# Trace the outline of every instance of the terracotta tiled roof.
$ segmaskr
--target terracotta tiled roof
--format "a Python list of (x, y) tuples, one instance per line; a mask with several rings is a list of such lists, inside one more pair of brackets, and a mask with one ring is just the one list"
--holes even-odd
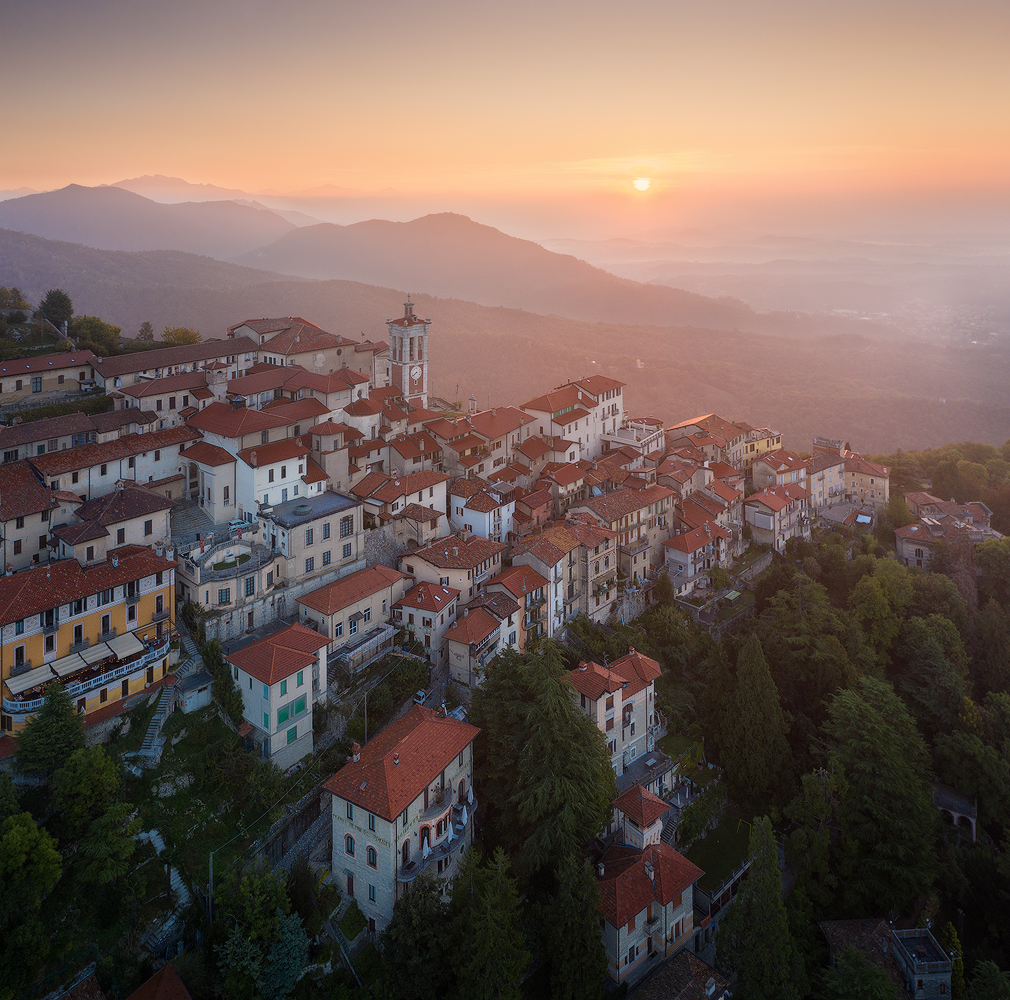
[(324, 403), (317, 399), (308, 397), (298, 400), (274, 400), (263, 407), (263, 411), (275, 416), (284, 417), (289, 424), (297, 420), (314, 419), (329, 413), (329, 410)]
[(481, 606), (458, 616), (453, 626), (445, 632), (445, 638), (467, 645), (474, 645), (482, 641), (498, 629), (502, 620)]
[(580, 508), (587, 508), (603, 521), (610, 523), (618, 521), (625, 516), (674, 495), (673, 491), (666, 487), (655, 485), (640, 491), (622, 488), (611, 493), (581, 501), (576, 506)]
[(48, 480), (65, 473), (116, 461), (147, 452), (198, 439), (199, 434), (185, 425), (165, 430), (140, 434), (132, 434), (104, 443), (95, 443), (31, 458), (30, 463)]
[[(582, 392), (576, 384), (571, 384), (532, 399), (521, 405), (521, 409), (527, 412), (531, 410), (546, 413), (553, 414), (570, 407), (595, 407), (597, 404), (595, 399), (587, 393)], [(556, 423), (567, 423), (570, 415), (566, 413), (556, 419)]]
[(528, 493), (516, 502), (521, 505), (532, 511), (544, 505), (553, 503), (553, 497), (549, 490), (545, 489), (541, 489)]
[(95, 429), (92, 418), (82, 413), (72, 413), (64, 415), (0, 427), (0, 449), (11, 449), (29, 443), (78, 434), (85, 434)]
[(208, 340), (197, 344), (176, 346), (129, 354), (96, 359), (95, 370), (105, 378), (116, 377), (139, 371), (152, 370), (247, 353), (255, 354), (259, 348), (248, 336), (225, 340)]
[(485, 490), (477, 493), (469, 497), (464, 504), (464, 509), (482, 513), (489, 513), (503, 506), (503, 501), (497, 499)]
[(389, 724), (361, 748), (359, 761), (350, 761), (323, 785), (337, 798), (348, 801), (391, 822), (403, 812), (423, 791), (479, 734), (479, 729), (449, 716), (442, 716), (423, 706), (414, 705), (399, 719)]
[(470, 569), (488, 560), (505, 549), (505, 545), (476, 536), (472, 536), (467, 539), (451, 535), (440, 539), (421, 549), (405, 554), (400, 560), (416, 558), (439, 568)]
[(244, 376), (228, 381), (226, 390), (231, 394), (247, 396), (282, 388), (289, 380), (293, 378), (295, 373), (305, 371), (299, 366), (284, 366), (263, 364), (255, 366)]
[(706, 524), (674, 536), (663, 541), (663, 545), (672, 549), (687, 553), (692, 553), (720, 538), (727, 539), (731, 537), (730, 533), (714, 522), (707, 522)]
[(445, 611), (459, 595), (459, 590), (429, 583), (423, 582), (410, 589), (393, 608), (406, 607), (435, 612)]
[(819, 454), (814, 456), (805, 463), (808, 470), (808, 475), (817, 474), (829, 468), (833, 468), (846, 465), (846, 461), (842, 456), (835, 454)]
[(392, 586), (396, 581), (409, 579), (407, 575), (378, 564), (377, 565), (359, 570), (298, 598), (297, 602), (325, 615), (331, 615), (363, 599)]
[(438, 521), (444, 514), (432, 508), (416, 503), (411, 503), (393, 515), (394, 518), (403, 518), (417, 522), (424, 523), (429, 523), (433, 521)]
[(633, 694), (657, 680), (662, 672), (658, 662), (640, 653), (631, 647), (626, 655), (615, 661), (609, 667), (624, 678), (629, 685), (628, 692)]
[(303, 482), (309, 485), (320, 482), (327, 481), (329, 477), (311, 457), (306, 457), (306, 473), (301, 477)]
[(234, 408), (227, 403), (215, 402), (207, 406), (189, 420), (189, 426), (225, 437), (233, 438), (267, 429), (284, 426), (289, 422), (285, 417), (245, 407)]
[(471, 601), (468, 606), (471, 615), (476, 608), (486, 609), (494, 615), (499, 621), (503, 621), (520, 611), (520, 605), (508, 592), (497, 590), (488, 590)]
[(284, 461), (296, 459), (308, 454), (311, 450), (301, 443), (300, 438), (289, 438), (246, 449), (238, 452), (238, 457), (251, 467), (263, 467)]
[[(250, 645), (226, 655), (227, 661), (265, 684), (272, 685), (317, 662), (320, 652), (327, 646), (329, 638), (297, 622), (284, 629)], [(312, 690), (308, 685), (306, 691)]]
[(59, 525), (53, 528), (51, 533), (65, 543), (72, 546), (88, 541), (103, 537), (107, 537), (109, 533), (103, 525), (93, 521), (88, 521), (80, 523)]
[(551, 452), (552, 448), (540, 437), (531, 437), (519, 445), (518, 451), (532, 461), (533, 461)]
[(889, 477), (889, 468), (868, 461), (859, 456), (850, 456), (845, 459), (845, 471), (848, 473), (854, 473), (883, 478)]
[(63, 370), (71, 367), (92, 366), (99, 360), (90, 350), (76, 351), (13, 359), (0, 363), (0, 375), (11, 377), (24, 374), (29, 376), (35, 373), (52, 370)]
[(783, 485), (771, 487), (747, 497), (743, 502), (747, 506), (761, 504), (776, 512), (784, 508), (795, 501), (810, 497), (810, 493), (798, 484), (789, 483)]
[(656, 973), (645, 980), (635, 991), (635, 1000), (724, 1000), (729, 994), (730, 981), (725, 977), (686, 948), (680, 950), (670, 961), (665, 963)]
[(598, 399), (605, 392), (622, 388), (627, 384), (617, 380), (606, 376), (598, 375), (594, 375), (577, 380), (574, 384), (578, 386)]
[(476, 432), (489, 440), (495, 440), (520, 429), (525, 425), (533, 422), (535, 418), (515, 407), (510, 406), (494, 408), (477, 413), (470, 416), (470, 423)]
[(373, 352), (378, 353), (384, 350), (389, 350), (389, 345), (386, 341), (373, 342), (366, 340), (354, 346), (355, 352)]
[(425, 422), (424, 426), (427, 431), (446, 441), (450, 441), (455, 438), (462, 438), (474, 433), (472, 426), (466, 418), (455, 418), (451, 420), (439, 414), (436, 419)]
[(41, 480), (28, 461), (22, 460), (0, 465), (0, 521), (8, 521), (45, 510), (55, 509), (59, 505), (51, 490)]
[(552, 463), (543, 470), (541, 481), (550, 480), (561, 486), (572, 486), (585, 478), (585, 470), (581, 469), (578, 465), (565, 463)]
[(643, 829), (649, 827), (669, 811), (670, 806), (657, 796), (641, 785), (634, 785), (615, 800), (613, 804), (615, 809), (619, 810), (626, 816), (633, 820)]
[(441, 454), (441, 448), (432, 436), (422, 431), (407, 435), (401, 435), (390, 440), (389, 446), (404, 458), (412, 458), (422, 456), (435, 458)]
[[(602, 900), (601, 909), (612, 926), (621, 927), (644, 910), (653, 901), (666, 905), (675, 900), (705, 873), (665, 843), (661, 842), (642, 850), (621, 846), (611, 847), (602, 859), (603, 875), (599, 877)], [(646, 862), (653, 866), (653, 878), (648, 875)]]
[(207, 384), (207, 376), (203, 370), (154, 379), (145, 379), (127, 386), (121, 386), (119, 390), (123, 395), (138, 398), (191, 389), (206, 388)]
[(287, 355), (318, 351), (344, 346), (354, 346), (356, 342), (340, 336), (328, 333), (312, 323), (299, 317), (292, 317), (278, 332), (259, 348), (263, 352)]
[(743, 495), (742, 491), (733, 488), (720, 479), (714, 479), (706, 488), (710, 490), (714, 493), (727, 504), (731, 504)]
[(806, 462), (794, 454), (784, 449), (779, 449), (772, 452), (767, 452), (757, 458), (755, 462), (763, 462), (777, 472), (800, 470), (806, 468)]
[(727, 463), (721, 462), (712, 462), (708, 467), (710, 472), (712, 472), (714, 479), (720, 480), (740, 477), (741, 473), (732, 466)]
[(77, 514), (82, 520), (93, 521), (106, 525), (172, 508), (174, 503), (161, 495), (139, 487), (126, 487), (86, 502), (79, 507)]
[(180, 457), (186, 461), (193, 461), (208, 466), (221, 466), (235, 462), (235, 457), (225, 450), (221, 448), (202, 441), (198, 441), (183, 451)]
[(727, 441), (732, 441), (744, 433), (741, 428), (716, 414), (711, 413), (680, 422), (667, 429), (668, 433), (692, 426), (696, 426), (704, 430), (722, 437)]
[(129, 996), (126, 1000), (191, 1000), (190, 995), (170, 961)]
[(532, 593), (536, 590), (547, 586), (549, 581), (529, 565), (515, 565), (504, 570), (490, 582), (487, 586), (502, 586), (519, 600), (524, 600), (526, 595)]
[[(142, 546), (125, 546), (107, 554), (107, 562), (84, 568), (74, 559), (60, 560), (0, 578), (0, 625), (4, 625), (122, 584), (175, 567), (177, 562), (156, 555), (153, 550)], [(113, 558), (117, 559), (118, 565), (113, 565)]]
[(625, 682), (623, 677), (608, 668), (594, 662), (580, 662), (578, 667), (569, 673), (570, 682), (575, 689), (591, 700), (596, 701), (606, 693), (613, 693), (622, 688)]

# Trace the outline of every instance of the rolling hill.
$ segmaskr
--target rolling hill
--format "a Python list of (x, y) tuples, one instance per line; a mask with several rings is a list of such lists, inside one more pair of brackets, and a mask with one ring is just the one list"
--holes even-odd
[(176, 204), (160, 204), (128, 191), (113, 187), (85, 187), (73, 184), (61, 189), (0, 202), (0, 227), (52, 239), (70, 241), (99, 249), (135, 251), (169, 249), (227, 259), (277, 239), (295, 228), (293, 224), (270, 211), (226, 201), (191, 202)]
[[(600, 371), (626, 382), (629, 409), (671, 421), (715, 409), (734, 419), (778, 426), (790, 447), (808, 449), (811, 433), (846, 438), (862, 451), (883, 453), (965, 439), (1002, 443), (1010, 434), (1010, 409), (1005, 390), (1010, 351), (993, 346), (960, 350), (919, 341), (883, 340), (868, 335), (867, 325), (850, 322), (846, 335), (754, 334), (678, 325), (594, 323), (410, 292), (419, 314), (432, 317), (431, 370), (433, 392), (449, 399), (476, 394), (481, 405), (517, 404), (567, 379)], [(18, 284), (33, 302), (54, 286), (69, 291), (77, 312), (98, 315), (132, 335), (146, 319), (158, 330), (168, 325), (194, 326), (207, 338), (224, 336), (227, 327), (246, 318), (299, 314), (340, 335), (385, 339), (385, 317), (400, 315), (405, 291), (345, 280), (302, 280), (173, 251), (135, 253), (103, 251), (0, 230), (0, 285)]]

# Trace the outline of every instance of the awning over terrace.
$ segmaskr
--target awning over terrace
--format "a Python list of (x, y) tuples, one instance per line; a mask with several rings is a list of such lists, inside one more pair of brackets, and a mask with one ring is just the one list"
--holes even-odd
[(30, 689), (53, 680), (53, 674), (48, 663), (24, 673), (7, 679), (6, 684), (12, 695), (17, 696)]

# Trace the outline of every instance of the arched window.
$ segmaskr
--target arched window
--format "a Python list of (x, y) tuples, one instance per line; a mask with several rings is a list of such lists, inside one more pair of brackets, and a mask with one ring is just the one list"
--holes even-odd
[(370, 846), (366, 850), (366, 857), (367, 863), (370, 867), (375, 868), (377, 867), (377, 855), (376, 850)]
[(461, 779), (459, 783), (458, 790), (458, 802), (461, 803), (464, 801), (466, 790), (465, 783), (465, 779)]
[(410, 842), (409, 839), (404, 841), (401, 851), (401, 861), (403, 866), (405, 866), (409, 863), (410, 857)]
[(349, 835), (345, 835), (345, 851), (347, 855), (353, 856), (355, 852), (355, 843), (353, 837)]

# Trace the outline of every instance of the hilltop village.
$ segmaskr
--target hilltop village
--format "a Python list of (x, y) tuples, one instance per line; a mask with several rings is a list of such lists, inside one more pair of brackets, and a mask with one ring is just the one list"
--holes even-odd
[[(691, 716), (697, 697), (669, 680), (674, 661), (686, 670), (776, 599), (822, 617), (816, 663), (872, 663), (843, 681), (809, 677), (819, 699), (865, 675), (882, 678), (900, 625), (885, 581), (918, 579), (960, 548), (1002, 543), (986, 504), (912, 491), (891, 497), (892, 470), (812, 431), (808, 452), (791, 452), (776, 429), (713, 413), (690, 415), (672, 425), (636, 411), (616, 376), (576, 372), (563, 386), (539, 387), (530, 368), (530, 399), (492, 408), (435, 398), (429, 391), (429, 327), (407, 301), (382, 342), (350, 341), (297, 317), (243, 320), (219, 340), (102, 357), (85, 350), (6, 361), (0, 367), (0, 403), (10, 416), (35, 400), (105, 397), (108, 409), (12, 422), (0, 428), (0, 516), (5, 573), (0, 577), (1, 763), (24, 787), (27, 736), (62, 694), (91, 749), (135, 737), (122, 766), (162, 813), (187, 787), (162, 768), (207, 717), (269, 778), (312, 776), (251, 841), (278, 872), (312, 860), (312, 900), (335, 896), (286, 992), (258, 984), (248, 995), (287, 996), (308, 966), (354, 972), (348, 991), (370, 988), (356, 955), (377, 945), (395, 969), (396, 913), (437, 885), (433, 907), (445, 906), (453, 879), (483, 862), (547, 878), (531, 821), (507, 784), (537, 765), (522, 761), (561, 712), (604, 769), (584, 772), (584, 800), (605, 798), (591, 822), (571, 821), (592, 878), (590, 926), (606, 957), (600, 980), (651, 997), (728, 997), (734, 972), (745, 979), (745, 958), (714, 966), (721, 917), (751, 907), (749, 868), (768, 861), (738, 822), (725, 822), (712, 790), (750, 783), (758, 800), (749, 817), (773, 813), (778, 827), (788, 797), (770, 782), (791, 719), (814, 732), (828, 716), (797, 705), (761, 711), (783, 728), (778, 736), (746, 735), (737, 755), (722, 707), (705, 705), (710, 719), (723, 717), (718, 769)], [(893, 922), (927, 892), (926, 882), (895, 898), (855, 899), (814, 931), (826, 956), (861, 954), (904, 996), (939, 996), (951, 990), (952, 952), (922, 921)], [(189, 870), (181, 842), (164, 854), (174, 888), (157, 924), (135, 948), (159, 961), (191, 947), (192, 906), (212, 914), (217, 897), (205, 854)], [(497, 759), (521, 684), (538, 691), (531, 664), (553, 678), (566, 703), (513, 747), (514, 770)], [(838, 631), (825, 593), (856, 564), (882, 607), (863, 616), (867, 639)], [(944, 785), (928, 809), (974, 828), (983, 805), (968, 788)], [(751, 651), (748, 638), (725, 685), (726, 706), (738, 703)], [(530, 938), (513, 956), (523, 977), (552, 966)], [(161, 850), (137, 799), (134, 830), (154, 856)], [(186, 992), (171, 962), (157, 973), (163, 987)], [(226, 833), (244, 835), (258, 810), (251, 805)], [(874, 532), (890, 525), (893, 541), (885, 561)], [(564, 816), (571, 804), (561, 795), (544, 814)], [(954, 641), (939, 625), (939, 648)], [(501, 831), (515, 815), (512, 841)]]

